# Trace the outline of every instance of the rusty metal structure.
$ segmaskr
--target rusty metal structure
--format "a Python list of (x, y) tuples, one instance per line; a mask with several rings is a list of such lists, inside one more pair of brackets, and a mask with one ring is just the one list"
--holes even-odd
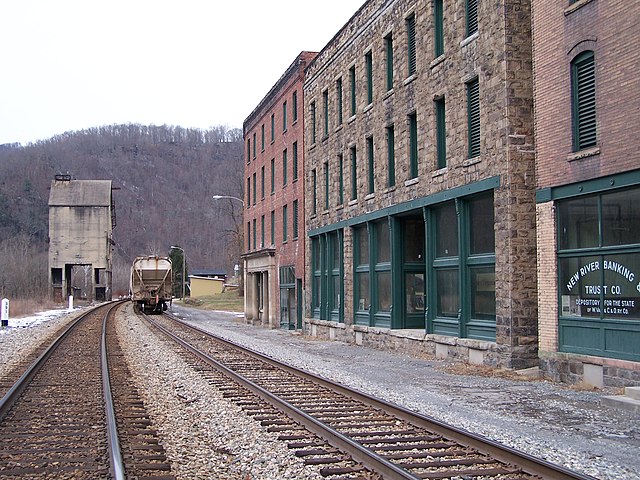
[(56, 175), (51, 185), (49, 200), (49, 281), (51, 298), (57, 302), (63, 301), (72, 294), (75, 299), (85, 302), (112, 300), (112, 260), (113, 246), (112, 233), (116, 223), (115, 208), (112, 193), (112, 182), (108, 180), (75, 180), (69, 175)]

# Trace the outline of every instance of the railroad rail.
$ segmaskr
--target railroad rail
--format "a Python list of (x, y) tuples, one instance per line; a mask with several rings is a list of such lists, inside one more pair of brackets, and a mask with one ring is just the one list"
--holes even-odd
[(116, 335), (113, 331), (116, 311), (122, 301), (95, 307), (74, 320), (23, 374), (0, 400), (0, 477), (57, 478), (91, 479), (100, 478), (152, 478), (156, 480), (174, 480), (164, 454), (135, 388), (130, 382), (130, 376), (122, 357)]
[(559, 480), (595, 480), (589, 476), (578, 473), (428, 417), (287, 365), (188, 324), (171, 315), (146, 320), (219, 373), (213, 377), (207, 372), (209, 380), (271, 431), (281, 433), (279, 438), (287, 443), (307, 464), (328, 465), (319, 470), (324, 476), (334, 478), (435, 479), (494, 479), (507, 480), (542, 479)]

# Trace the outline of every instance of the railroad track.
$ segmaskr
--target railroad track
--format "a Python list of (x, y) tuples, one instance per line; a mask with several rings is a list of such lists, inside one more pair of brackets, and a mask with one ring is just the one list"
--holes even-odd
[(594, 478), (555, 465), (422, 415), (289, 366), (212, 335), (208, 332), (184, 323), (169, 314), (152, 318), (146, 317), (148, 322), (179, 343), (199, 360), (195, 368), (205, 373), (209, 381), (270, 431), (279, 433), (279, 439), (287, 443), (308, 464), (321, 465), (321, 475), (334, 479), (486, 479), (507, 480), (542, 479), (585, 480)]
[(128, 478), (146, 478), (158, 480), (174, 480), (160, 444), (144, 409), (144, 405), (132, 383), (114, 331), (115, 312), (119, 303), (101, 305), (78, 317), (30, 367), (0, 400), (0, 477), (29, 478), (119, 479)]

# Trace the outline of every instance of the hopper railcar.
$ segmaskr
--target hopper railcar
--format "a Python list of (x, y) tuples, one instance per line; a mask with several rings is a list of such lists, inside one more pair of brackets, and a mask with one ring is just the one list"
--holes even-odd
[(172, 298), (172, 263), (170, 257), (148, 256), (137, 256), (132, 264), (130, 282), (130, 292), (131, 300), (141, 312), (160, 313), (167, 310)]

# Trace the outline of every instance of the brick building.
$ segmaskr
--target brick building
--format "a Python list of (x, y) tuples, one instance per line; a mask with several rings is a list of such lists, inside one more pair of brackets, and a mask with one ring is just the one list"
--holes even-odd
[(308, 239), (305, 329), (312, 335), (460, 359), (473, 363), (519, 368), (537, 365), (537, 320), (534, 151), (533, 142), (530, 0), (499, 0), (495, 2), (427, 0), (371, 0), (365, 3), (307, 67), (304, 85), (306, 214)]
[(635, 145), (630, 142), (632, 128), (640, 123), (640, 53), (632, 47), (640, 38), (640, 3), (621, 0), (532, 0), (533, 52), (535, 78), (536, 188), (540, 366), (550, 377), (571, 383), (584, 382), (598, 386), (637, 384), (640, 380), (640, 157)]
[(246, 148), (244, 216), (245, 228), (245, 252), (243, 256), (245, 267), (245, 314), (247, 321), (271, 327), (300, 328), (302, 324), (301, 307), (305, 258), (305, 235), (303, 180), (304, 157), (303, 114), (303, 84), (305, 68), (317, 53), (302, 52), (243, 123), (243, 135)]

